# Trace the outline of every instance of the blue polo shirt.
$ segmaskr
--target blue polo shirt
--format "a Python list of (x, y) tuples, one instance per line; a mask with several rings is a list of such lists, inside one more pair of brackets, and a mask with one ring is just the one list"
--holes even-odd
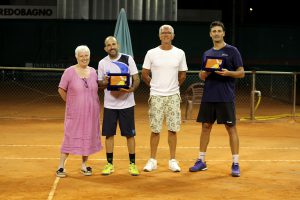
[[(205, 79), (204, 94), (203, 92), (202, 102), (235, 102), (235, 78), (221, 76), (213, 72)], [(212, 48), (206, 51), (203, 55), (203, 59), (202, 67), (207, 59), (207, 57), (211, 58), (214, 57), (218, 58), (222, 58), (223, 62), (222, 64), (222, 68), (225, 68), (230, 71), (236, 71), (238, 67), (242, 67), (243, 65), (242, 59), (240, 54), (236, 47), (226, 44), (223, 48), (219, 50), (215, 50)]]

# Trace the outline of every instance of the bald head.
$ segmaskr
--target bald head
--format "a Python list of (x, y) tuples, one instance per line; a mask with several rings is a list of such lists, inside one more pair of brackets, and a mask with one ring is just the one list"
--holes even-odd
[(118, 53), (119, 49), (119, 46), (117, 40), (114, 36), (108, 36), (104, 41), (105, 46), (104, 49), (108, 54), (111, 59), (114, 59), (118, 57), (119, 51)]
[(106, 37), (104, 41), (104, 45), (107, 46), (107, 43), (110, 41), (117, 43), (118, 43), (116, 38), (113, 36), (109, 36), (107, 37)]

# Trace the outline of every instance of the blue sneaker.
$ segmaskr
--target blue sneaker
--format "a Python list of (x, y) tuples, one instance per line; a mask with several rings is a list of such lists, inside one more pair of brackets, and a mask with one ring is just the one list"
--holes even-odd
[(201, 162), (203, 161), (200, 159), (199, 159), (195, 162), (194, 166), (189, 168), (189, 171), (192, 172), (202, 171), (207, 170), (207, 167), (205, 162)]
[(239, 164), (237, 163), (232, 163), (232, 167), (231, 168), (232, 172), (231, 173), (232, 177), (240, 177), (240, 171)]

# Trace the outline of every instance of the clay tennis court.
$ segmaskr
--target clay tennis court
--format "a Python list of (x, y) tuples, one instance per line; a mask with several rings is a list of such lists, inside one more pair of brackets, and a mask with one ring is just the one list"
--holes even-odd
[[(278, 120), (250, 122), (238, 122), (238, 128), (240, 139), (240, 155), (241, 177), (237, 178), (230, 177), (231, 157), (227, 133), (222, 125), (214, 125), (207, 155), (208, 171), (193, 173), (188, 172), (188, 168), (193, 164), (198, 154), (199, 137), (201, 126), (193, 120), (188, 120), (182, 124), (182, 129), (178, 135), (177, 155), (182, 171), (178, 173), (174, 173), (168, 170), (168, 164), (169, 154), (167, 142), (167, 131), (165, 127), (162, 132), (158, 153), (158, 170), (148, 173), (141, 171), (149, 156), (149, 129), (146, 103), (138, 102), (136, 109), (136, 127), (137, 131), (136, 144), (137, 165), (141, 173), (138, 177), (130, 176), (128, 172), (128, 156), (126, 142), (119, 134), (116, 138), (114, 156), (115, 173), (109, 176), (102, 176), (101, 171), (105, 163), (105, 150), (91, 156), (89, 164), (93, 169), (93, 176), (85, 177), (79, 172), (81, 160), (80, 156), (71, 155), (67, 161), (66, 166), (68, 178), (56, 178), (55, 173), (59, 162), (60, 146), (63, 136), (63, 119), (16, 119), (4, 118), (0, 119), (0, 132), (1, 137), (0, 148), (0, 199), (52, 199), (56, 200), (83, 199), (171, 199), (181, 200), (190, 199), (293, 199), (300, 199), (300, 126), (299, 121), (292, 121), (288, 118)], [(64, 104), (60, 104), (55, 108), (48, 106), (43, 107), (44, 113), (50, 113), (55, 109), (62, 110)]]

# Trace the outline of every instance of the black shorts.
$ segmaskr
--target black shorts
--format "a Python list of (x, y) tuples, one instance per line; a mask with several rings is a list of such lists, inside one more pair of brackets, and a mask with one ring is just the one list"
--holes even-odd
[(129, 108), (123, 109), (112, 109), (104, 108), (103, 120), (102, 129), (102, 135), (105, 136), (111, 136), (116, 135), (117, 122), (119, 121), (119, 125), (121, 132), (121, 136), (131, 137), (135, 136), (135, 132), (134, 113), (134, 106)]
[(236, 124), (235, 107), (235, 103), (233, 102), (202, 102), (200, 106), (199, 113), (198, 112), (197, 122), (208, 123), (212, 123), (212, 124), (217, 120), (218, 125), (219, 124), (223, 124), (232, 125), (232, 126)]

